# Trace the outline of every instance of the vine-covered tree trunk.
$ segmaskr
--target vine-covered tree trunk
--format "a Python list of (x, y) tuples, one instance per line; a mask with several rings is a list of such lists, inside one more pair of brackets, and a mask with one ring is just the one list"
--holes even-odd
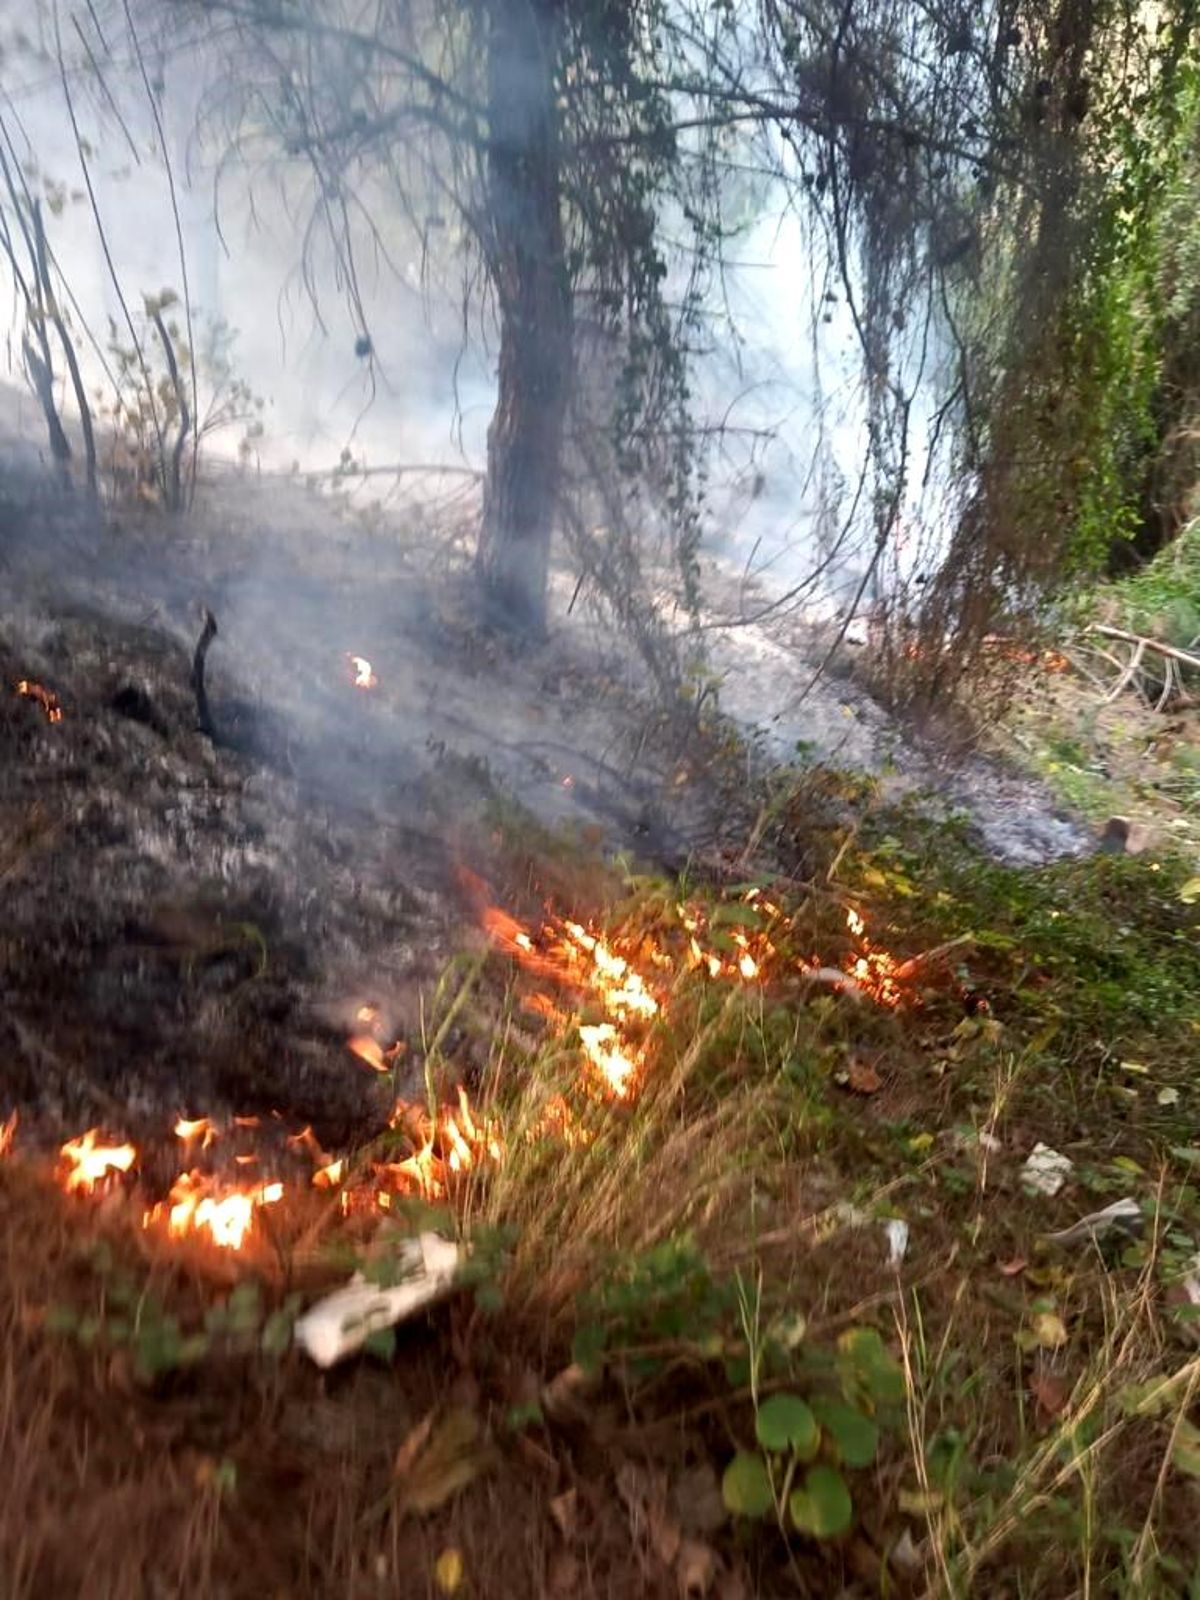
[(559, 489), (564, 418), (572, 367), (572, 313), (560, 204), (560, 161), (554, 76), (562, 0), (487, 0), (490, 133), (487, 161), (489, 257), (501, 324), (498, 403), (489, 429), (487, 474), (478, 562), (488, 613), (501, 623), (520, 631), (539, 632), (544, 628), (550, 542)]

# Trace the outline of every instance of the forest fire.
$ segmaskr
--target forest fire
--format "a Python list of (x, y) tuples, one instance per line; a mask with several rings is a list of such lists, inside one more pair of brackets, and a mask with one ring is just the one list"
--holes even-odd
[(105, 1144), (100, 1142), (98, 1129), (93, 1129), (63, 1144), (60, 1153), (63, 1163), (63, 1184), (68, 1193), (80, 1192), (90, 1195), (109, 1174), (129, 1172), (136, 1160), (137, 1152), (132, 1144)]
[(21, 679), (15, 684), (15, 692), (23, 698), (31, 701), (40, 707), (49, 723), (56, 724), (63, 720), (63, 711), (57, 695), (40, 684), (31, 680)]
[[(753, 888), (737, 899), (705, 909), (690, 902), (667, 909), (663, 928), (631, 927), (608, 933), (550, 912), (536, 931), (494, 905), (481, 908), (481, 919), (493, 942), (545, 985), (524, 998), (525, 1007), (541, 1016), (558, 1037), (578, 1045), (581, 1067), (573, 1092), (552, 1097), (528, 1138), (549, 1137), (570, 1148), (593, 1138), (577, 1114), (583, 1104), (633, 1103), (650, 1069), (654, 1027), (661, 1022), (681, 976), (757, 986), (787, 978), (787, 972), (845, 973), (845, 987), (882, 1006), (899, 1007), (916, 966), (872, 945), (862, 913), (849, 907), (844, 919), (855, 946), (836, 970), (795, 954), (797, 929), (781, 908)], [(507, 1145), (500, 1122), (477, 1111), (461, 1085), (453, 1102), (435, 1109), (397, 1100), (388, 1123), (411, 1150), (402, 1159), (356, 1161), (326, 1152), (310, 1126), (286, 1137), (287, 1150), (311, 1163), (310, 1187), (336, 1194), (344, 1211), (361, 1196), (371, 1206), (389, 1210), (398, 1194), (435, 1201), (447, 1198), (458, 1179), (503, 1163)], [(222, 1250), (242, 1250), (260, 1212), (285, 1198), (283, 1179), (251, 1177), (260, 1153), (243, 1150), (230, 1157), (248, 1181), (230, 1181), (195, 1168), (194, 1157), (259, 1127), (256, 1116), (234, 1117), (221, 1126), (204, 1115), (178, 1118), (172, 1128), (188, 1159), (166, 1198), (141, 1213), (144, 1228), (162, 1228), (169, 1238), (200, 1237)], [(111, 1174), (129, 1173), (138, 1153), (130, 1143), (104, 1142), (99, 1129), (92, 1129), (61, 1146), (61, 1180), (68, 1193), (94, 1193)], [(378, 1072), (389, 1072), (407, 1046), (379, 1042), (380, 1008), (362, 1004), (354, 1020), (363, 1031), (348, 1038), (349, 1050)]]
[(371, 661), (363, 656), (347, 653), (347, 659), (350, 664), (354, 674), (353, 681), (355, 687), (364, 690), (371, 690), (377, 686), (378, 680), (374, 672)]

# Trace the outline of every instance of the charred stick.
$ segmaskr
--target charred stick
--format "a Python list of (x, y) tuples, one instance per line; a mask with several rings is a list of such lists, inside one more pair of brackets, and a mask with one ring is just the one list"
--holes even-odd
[(211, 714), (205, 686), (205, 668), (207, 652), (218, 631), (216, 620), (210, 610), (204, 609), (204, 625), (193, 656), (191, 682), (196, 701), (198, 725), (201, 731), (213, 742), (217, 743), (217, 733)]

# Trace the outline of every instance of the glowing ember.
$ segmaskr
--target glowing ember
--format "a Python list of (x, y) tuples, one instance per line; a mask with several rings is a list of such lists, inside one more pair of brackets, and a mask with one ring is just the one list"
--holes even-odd
[(225, 1188), (193, 1171), (181, 1175), (172, 1187), (168, 1200), (144, 1214), (143, 1225), (148, 1228), (164, 1219), (169, 1237), (178, 1238), (193, 1234), (207, 1234), (213, 1243), (222, 1249), (239, 1250), (244, 1243), (258, 1209), (279, 1202), (283, 1195), (283, 1183), (274, 1182), (248, 1189)]
[(864, 919), (852, 908), (848, 908), (846, 917), (848, 930), (859, 940), (860, 951), (846, 960), (844, 970), (866, 994), (878, 1004), (888, 1007), (898, 1007), (904, 998), (901, 982), (912, 973), (914, 963), (898, 961), (890, 952), (874, 949), (865, 932)]
[(368, 1035), (357, 1035), (347, 1040), (348, 1048), (377, 1072), (387, 1072), (390, 1068), (390, 1063), (383, 1049), (375, 1039)]
[(63, 719), (63, 712), (57, 695), (40, 684), (32, 681), (21, 679), (14, 685), (17, 694), (38, 704), (51, 724), (60, 723)]
[(61, 1155), (65, 1163), (63, 1182), (68, 1193), (79, 1191), (90, 1194), (109, 1173), (129, 1171), (136, 1159), (136, 1149), (132, 1144), (106, 1145), (98, 1142), (99, 1130), (93, 1129), (61, 1146)]
[(354, 672), (354, 686), (364, 690), (376, 688), (378, 680), (373, 670), (370, 660), (361, 656), (347, 653), (347, 658)]
[(176, 1135), (188, 1148), (199, 1139), (201, 1149), (207, 1149), (218, 1137), (217, 1129), (208, 1117), (201, 1117), (193, 1120), (179, 1119), (173, 1130)]

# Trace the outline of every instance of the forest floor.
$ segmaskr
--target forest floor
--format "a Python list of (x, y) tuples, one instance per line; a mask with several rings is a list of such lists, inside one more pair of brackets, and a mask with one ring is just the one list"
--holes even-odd
[[(0, 1166), (0, 1570), (9, 1596), (639, 1596), (1184, 1594), (1200, 1585), (1200, 1147), (1196, 1142), (1200, 953), (1186, 849), (1070, 859), (1038, 868), (996, 864), (960, 820), (935, 820), (859, 772), (759, 769), (723, 725), (684, 727), (638, 697), (620, 659), (507, 648), (464, 623), (454, 578), (385, 548), (310, 544), (294, 568), (251, 496), (213, 539), (198, 525), (164, 563), (151, 519), (106, 542), (11, 508), (0, 624), (0, 1118), (18, 1112)], [(293, 1342), (297, 1316), (356, 1267), (385, 1282), (416, 1229), (440, 1231), (463, 1247), (462, 1279), (445, 1301), (325, 1373)], [(198, 733), (187, 675), (197, 595), (219, 614), (212, 692), (223, 748)], [(235, 1194), (244, 1201), (245, 1237), (204, 1225)], [(369, 654), (378, 684), (360, 692), (345, 652)], [(59, 1147), (95, 1127), (91, 1171)]]

